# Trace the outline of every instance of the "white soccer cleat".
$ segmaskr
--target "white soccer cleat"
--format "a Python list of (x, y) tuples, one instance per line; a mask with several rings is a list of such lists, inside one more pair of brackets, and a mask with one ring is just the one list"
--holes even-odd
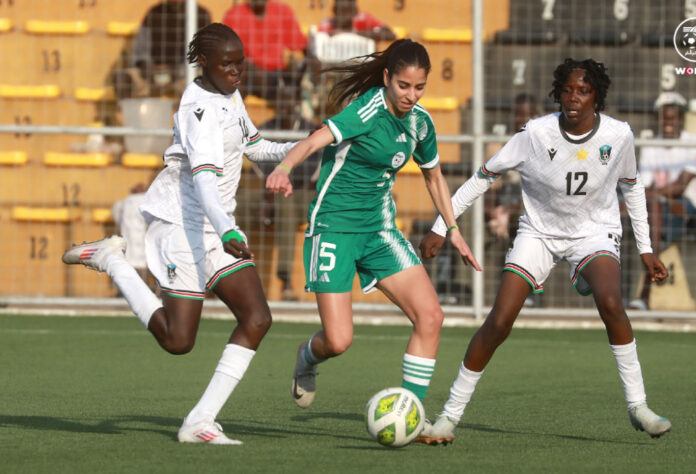
[(74, 246), (63, 254), (62, 261), (66, 264), (82, 264), (91, 269), (101, 272), (105, 271), (104, 264), (107, 257), (116, 254), (125, 255), (126, 247), (126, 241), (122, 236), (114, 235), (98, 241), (90, 242)]
[(309, 369), (304, 369), (300, 361), (301, 353), (307, 343), (302, 343), (298, 349), (297, 361), (293, 377), (291, 390), (295, 403), (302, 408), (308, 408), (313, 402), (316, 391), (316, 377), (317, 373), (315, 365)]
[(188, 424), (184, 423), (178, 431), (178, 440), (182, 443), (201, 443), (217, 445), (243, 445), (241, 441), (228, 438), (223, 432), (221, 425), (215, 422), (209, 421), (203, 421), (195, 424)]
[(453, 443), (454, 437), (454, 430), (458, 422), (451, 418), (441, 413), (438, 417), (435, 423), (433, 424), (428, 420), (425, 421), (424, 427), (420, 434), (416, 439), (415, 442), (431, 445), (441, 445), (445, 446), (448, 444)]
[(646, 402), (628, 410), (629, 418), (632, 425), (636, 430), (644, 431), (654, 438), (658, 438), (667, 432), (671, 430), (671, 424), (669, 420), (656, 414), (648, 407)]

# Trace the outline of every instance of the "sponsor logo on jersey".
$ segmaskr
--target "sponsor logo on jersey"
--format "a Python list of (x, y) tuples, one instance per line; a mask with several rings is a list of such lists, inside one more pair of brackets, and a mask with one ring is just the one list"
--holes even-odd
[(194, 114), (200, 122), (202, 119), (202, 117), (204, 113), (204, 109), (200, 107), (193, 112)]
[(392, 165), (395, 169), (396, 168), (402, 165), (404, 162), (406, 158), (405, 154), (403, 152), (399, 151), (393, 156), (392, 161)]
[(588, 152), (583, 149), (582, 149), (577, 152), (576, 151), (576, 156), (577, 160), (587, 160), (587, 158)]
[(407, 140), (405, 134), (406, 133), (402, 133), (397, 137), (396, 142), (399, 143), (405, 143)]
[(553, 160), (557, 152), (557, 149), (555, 148), (549, 148), (551, 149), (547, 149), (548, 154), (551, 161)]
[(599, 148), (600, 154), (599, 158), (601, 163), (604, 165), (607, 165), (609, 161), (612, 148), (612, 147), (608, 145), (604, 145)]

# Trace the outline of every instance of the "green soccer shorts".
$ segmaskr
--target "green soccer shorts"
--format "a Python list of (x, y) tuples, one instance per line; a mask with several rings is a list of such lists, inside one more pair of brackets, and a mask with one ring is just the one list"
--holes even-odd
[(329, 293), (351, 292), (355, 273), (359, 275), (361, 288), (365, 294), (373, 291), (378, 281), (413, 266), (421, 263), (411, 244), (398, 229), (361, 233), (348, 233), (326, 232), (305, 238), (303, 251), (306, 282), (306, 291)]

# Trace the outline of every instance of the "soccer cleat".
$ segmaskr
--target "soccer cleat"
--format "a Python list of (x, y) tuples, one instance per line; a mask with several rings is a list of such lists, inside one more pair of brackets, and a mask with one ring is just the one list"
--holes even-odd
[(63, 254), (62, 261), (67, 264), (82, 264), (91, 269), (101, 272), (105, 271), (104, 263), (108, 256), (116, 254), (125, 255), (126, 245), (126, 241), (122, 236), (114, 235), (101, 240), (74, 246)]
[(632, 425), (636, 430), (644, 431), (654, 438), (658, 438), (667, 432), (671, 430), (671, 424), (669, 420), (656, 414), (644, 403), (643, 403), (628, 410), (629, 418)]
[(308, 369), (301, 367), (305, 365), (300, 362), (301, 355), (306, 343), (302, 343), (298, 349), (297, 361), (293, 377), (291, 390), (295, 403), (302, 408), (308, 408), (313, 402), (316, 391), (316, 377), (317, 373), (315, 365)]
[(188, 424), (184, 423), (178, 431), (178, 440), (182, 443), (202, 443), (218, 445), (243, 445), (241, 441), (231, 439), (226, 436), (223, 432), (221, 425), (215, 422), (209, 421), (204, 421), (194, 424)]
[(420, 434), (416, 439), (415, 442), (431, 445), (441, 445), (445, 446), (448, 444), (453, 443), (454, 437), (454, 430), (458, 422), (451, 418), (441, 413), (438, 417), (435, 423), (433, 424), (428, 420), (425, 421), (424, 427)]

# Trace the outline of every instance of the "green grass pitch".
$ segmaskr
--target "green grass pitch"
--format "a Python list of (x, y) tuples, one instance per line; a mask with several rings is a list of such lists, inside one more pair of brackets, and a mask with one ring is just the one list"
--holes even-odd
[[(696, 333), (636, 332), (650, 407), (672, 420), (673, 431), (657, 441), (630, 426), (616, 369), (604, 332), (593, 330), (547, 330), (515, 329), (493, 358), (456, 433), (455, 444), (445, 447), (413, 445), (400, 449), (382, 448), (368, 436), (364, 426), (363, 407), (372, 394), (385, 387), (400, 385), (401, 360), (409, 332), (408, 327), (356, 327), (354, 344), (345, 355), (321, 365), (315, 404), (305, 411), (294, 406), (289, 390), (297, 345), (318, 327), (314, 325), (274, 324), (246, 375), (218, 417), (228, 435), (245, 441), (243, 446), (180, 445), (175, 439), (179, 425), (207, 385), (233, 324), (228, 321), (203, 320), (195, 349), (186, 356), (168, 356), (134, 318), (89, 318), (0, 316), (0, 472), (16, 473), (173, 472), (301, 473), (306, 472), (491, 472), (627, 472), (693, 472), (696, 461)], [(441, 410), (473, 329), (444, 329), (435, 373), (424, 408), (432, 418)]]

